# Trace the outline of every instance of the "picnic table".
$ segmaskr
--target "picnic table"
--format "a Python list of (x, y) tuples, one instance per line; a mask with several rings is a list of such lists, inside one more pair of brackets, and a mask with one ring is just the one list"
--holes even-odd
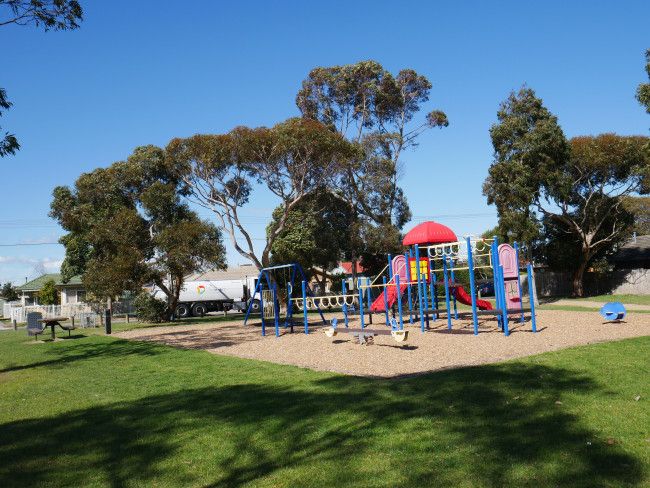
[(51, 336), (53, 340), (56, 338), (55, 333), (55, 328), (57, 325), (64, 330), (69, 330), (72, 328), (68, 327), (62, 326), (60, 322), (63, 322), (69, 320), (68, 317), (49, 317), (47, 318), (39, 319), (38, 322), (43, 323), (44, 328), (51, 327)]

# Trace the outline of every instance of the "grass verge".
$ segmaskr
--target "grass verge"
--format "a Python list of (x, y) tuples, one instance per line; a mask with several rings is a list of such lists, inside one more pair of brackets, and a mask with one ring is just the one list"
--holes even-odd
[(500, 364), (453, 370), (394, 380), (361, 379), (272, 364), (95, 335), (76, 334), (70, 339), (40, 344), (26, 338), (24, 330), (0, 332), (0, 486), (212, 486), (216, 487), (425, 486), (483, 487), (510, 486), (546, 487), (647, 486), (650, 460), (650, 418), (648, 385), (650, 337), (569, 349)]

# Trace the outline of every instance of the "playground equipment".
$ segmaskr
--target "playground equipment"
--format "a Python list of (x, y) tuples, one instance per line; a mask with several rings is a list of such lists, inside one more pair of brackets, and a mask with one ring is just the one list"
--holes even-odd
[[(253, 298), (259, 293), (262, 299), (262, 333), (265, 333), (265, 319), (274, 320), (277, 337), (280, 329), (280, 309), (276, 284), (267, 273), (279, 269), (290, 270), (291, 280), (287, 282), (286, 310), (283, 328), (297, 325), (291, 318), (293, 306), (303, 312), (304, 333), (309, 331), (307, 310), (318, 310), (324, 323), (321, 307), (342, 307), (344, 328), (337, 327), (338, 320), (325, 332), (331, 337), (338, 333), (352, 333), (362, 342), (375, 335), (390, 335), (397, 341), (406, 340), (407, 334), (403, 334), (405, 317), (412, 326), (419, 320), (421, 332), (425, 332), (430, 326), (430, 321), (446, 318), (448, 330), (452, 329), (454, 320), (471, 318), (475, 336), (479, 331), (478, 318), (484, 316), (496, 318), (499, 328), (506, 336), (510, 334), (509, 320), (517, 318), (523, 323), (528, 312), (533, 332), (537, 332), (534, 299), (529, 299), (530, 307), (524, 307), (520, 271), (527, 273), (529, 298), (534, 296), (534, 278), (530, 262), (520, 269), (519, 245), (499, 244), (496, 237), (489, 239), (467, 237), (460, 241), (447, 226), (433, 222), (426, 222), (417, 226), (404, 237), (403, 244), (409, 249), (402, 255), (388, 257), (387, 266), (373, 279), (358, 280), (355, 292), (348, 293), (345, 279), (340, 295), (313, 296), (299, 265), (295, 264), (266, 268), (261, 271)], [(492, 274), (496, 303), (494, 307), (489, 301), (478, 299), (475, 272), (480, 269), (489, 270)], [(367, 329), (366, 317), (371, 325), (373, 313), (384, 315), (386, 329)], [(469, 294), (456, 279), (457, 273), (466, 271), (469, 278)], [(302, 281), (302, 296), (293, 296), (293, 284), (298, 276)], [(349, 328), (349, 316), (359, 316), (360, 329)], [(457, 302), (471, 306), (471, 311), (458, 311)], [(250, 313), (249, 306), (245, 321)]]
[(607, 302), (600, 310), (599, 312), (606, 320), (614, 322), (618, 322), (624, 319), (626, 315), (626, 310), (624, 306), (621, 302)]
[[(273, 320), (276, 338), (280, 336), (280, 328), (290, 328), (293, 333), (293, 327), (303, 325), (305, 334), (309, 334), (308, 311), (309, 307), (304, 305), (308, 300), (313, 299), (314, 295), (307, 283), (306, 278), (301, 266), (296, 263), (263, 268), (260, 272), (256, 281), (256, 286), (245, 315), (244, 324), (245, 326), (254, 307), (255, 298), (259, 295), (262, 330), (262, 336), (266, 335), (266, 320)], [(301, 295), (303, 316), (302, 321), (294, 321), (293, 316), (294, 286), (296, 282), (301, 282)], [(282, 274), (282, 283), (286, 284), (286, 302), (281, 303), (278, 288), (278, 274)], [(313, 306), (319, 313), (323, 324), (327, 323), (317, 302)]]
[(398, 329), (395, 319), (391, 319), (391, 329), (372, 329), (362, 328), (364, 329), (348, 328), (340, 329), (337, 327), (338, 323), (338, 319), (334, 318), (331, 322), (331, 327), (325, 330), (325, 334), (329, 337), (334, 337), (340, 332), (345, 333), (349, 333), (358, 339), (359, 344), (368, 345), (374, 342), (374, 337), (380, 335), (389, 335), (397, 342), (403, 342), (407, 340), (408, 336), (408, 331)]

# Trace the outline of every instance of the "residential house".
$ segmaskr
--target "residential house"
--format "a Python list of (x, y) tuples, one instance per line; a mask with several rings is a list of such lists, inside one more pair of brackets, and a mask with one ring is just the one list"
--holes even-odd
[(59, 304), (64, 305), (83, 303), (85, 302), (86, 293), (80, 276), (76, 276), (72, 278), (64, 284), (60, 274), (45, 274), (20, 286), (16, 287), (17, 291), (20, 296), (20, 301), (23, 306), (39, 305), (38, 298), (39, 292), (48, 281), (53, 280), (59, 295)]

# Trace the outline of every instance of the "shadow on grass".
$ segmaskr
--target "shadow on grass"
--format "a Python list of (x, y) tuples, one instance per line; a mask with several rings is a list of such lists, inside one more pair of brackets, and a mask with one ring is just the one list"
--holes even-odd
[[(548, 486), (635, 486), (643, 483), (643, 464), (616, 445), (609, 445), (582, 424), (582, 420), (555, 403), (566, 394), (598, 394), (600, 388), (590, 379), (565, 369), (521, 364), (470, 368), (395, 380), (372, 380), (339, 376), (284, 387), (267, 384), (241, 384), (189, 389), (139, 400), (73, 411), (64, 416), (26, 420), (0, 425), (0, 486), (78, 485), (99, 484), (114, 486), (163, 484), (173, 486), (193, 484), (218, 487), (237, 487), (264, 481), (268, 485), (365, 486), (371, 478), (374, 486)], [(96, 354), (107, 354), (101, 346)]]
[[(72, 337), (54, 341), (43, 341), (43, 352), (49, 359), (17, 365), (10, 365), (0, 369), (1, 373), (44, 367), (48, 368), (55, 367), (63, 367), (73, 362), (93, 359), (102, 357), (107, 358), (125, 358), (131, 356), (151, 356), (163, 352), (163, 346), (154, 344), (123, 340), (99, 343), (95, 342), (89, 343), (77, 342), (78, 340), (88, 338), (87, 336), (72, 336)], [(69, 348), (57, 349), (55, 345), (64, 343), (69, 340)]]

